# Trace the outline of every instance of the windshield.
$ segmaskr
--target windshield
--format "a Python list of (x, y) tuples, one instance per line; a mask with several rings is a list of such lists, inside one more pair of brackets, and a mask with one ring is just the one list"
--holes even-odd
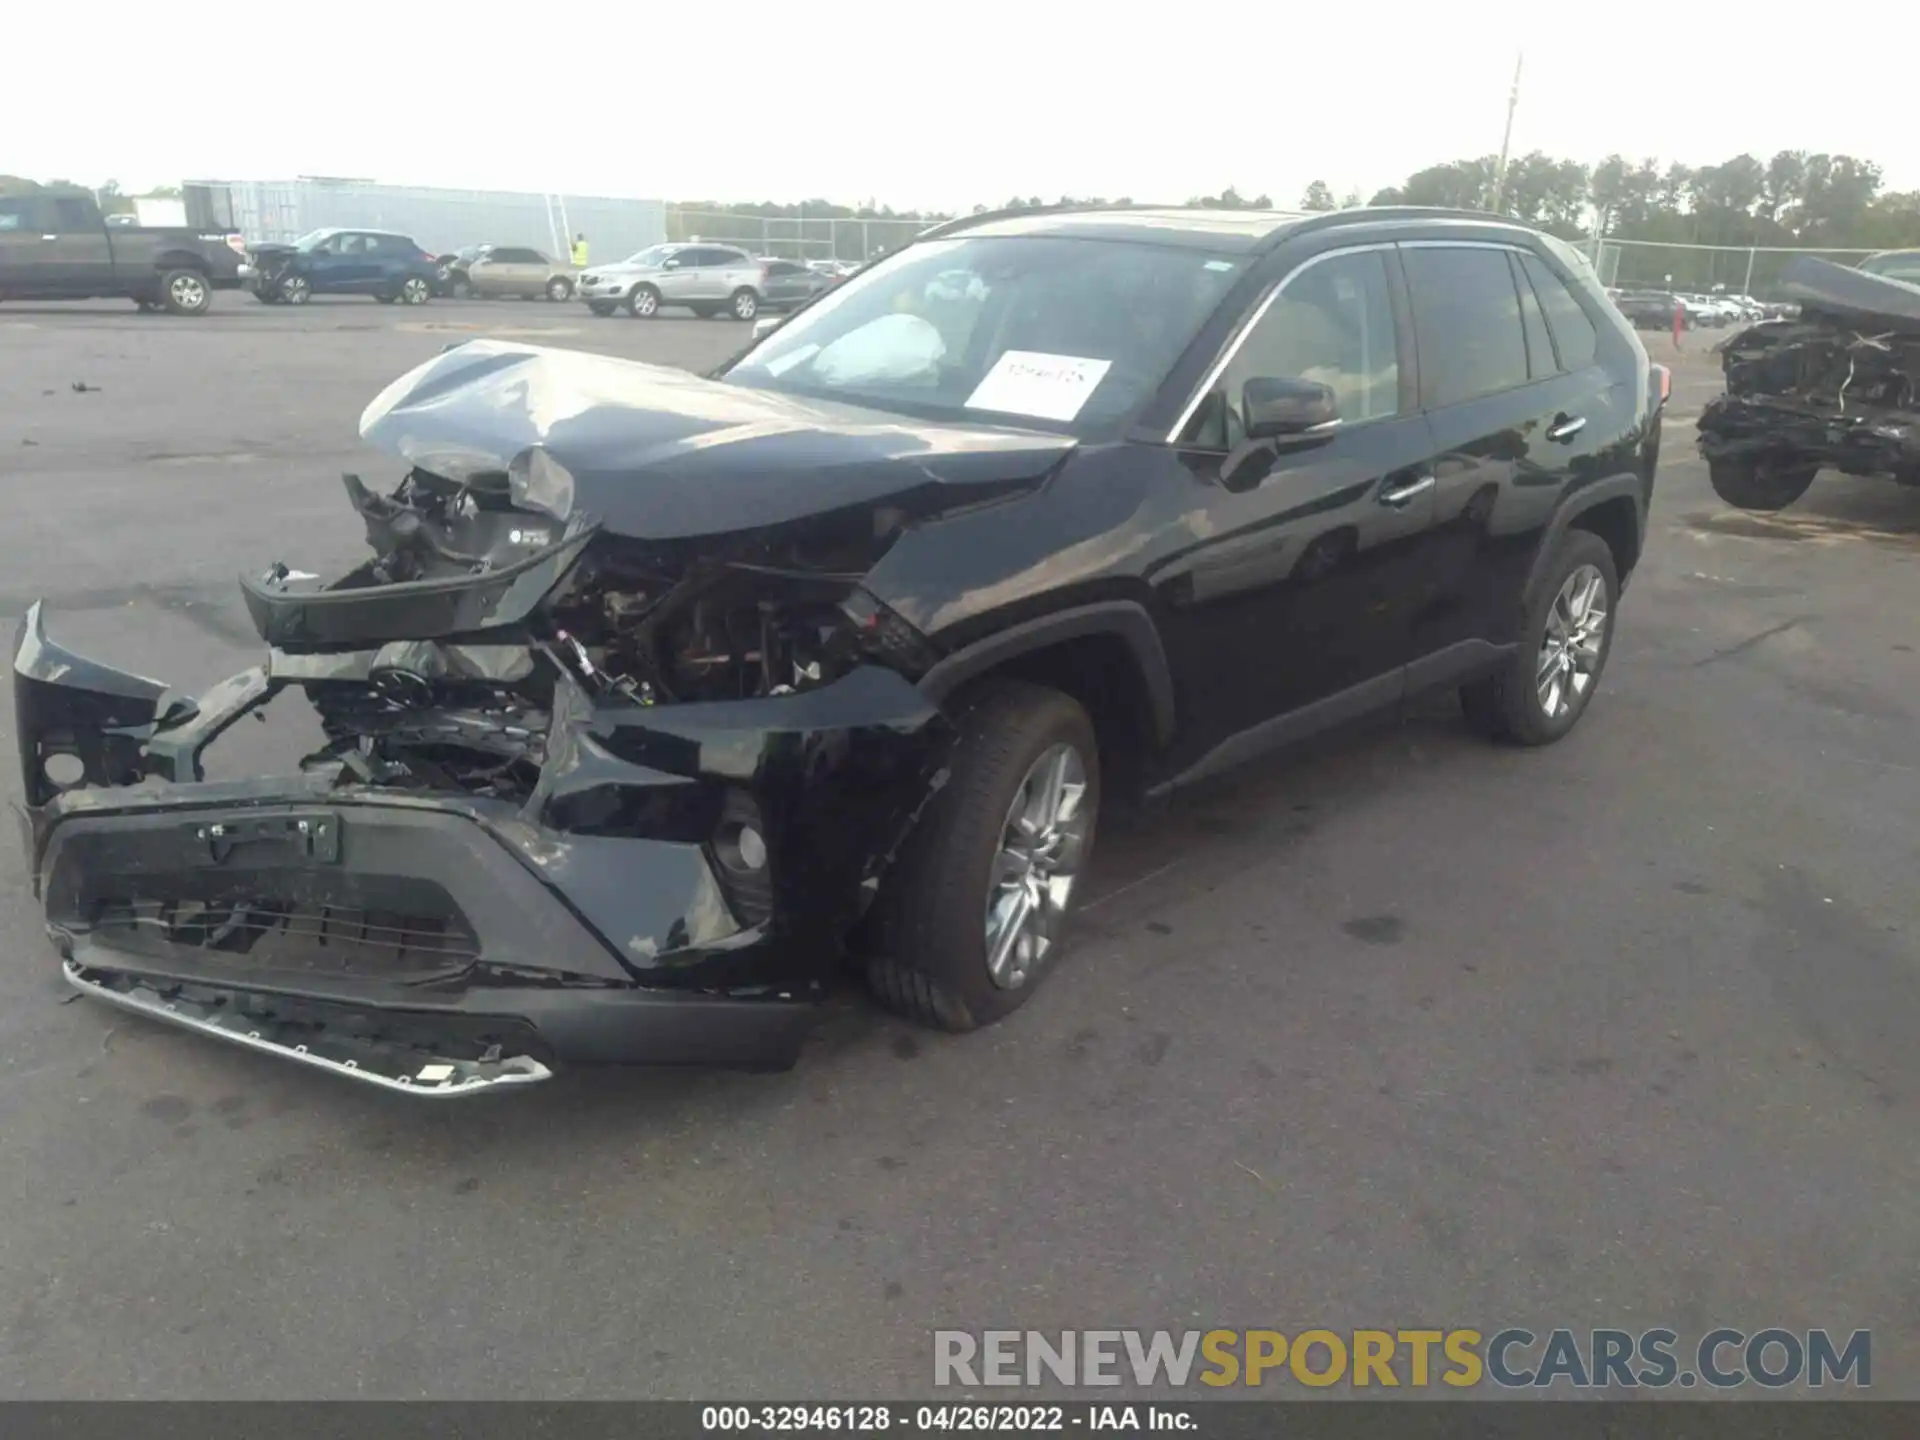
[(838, 287), (788, 322), (727, 373), (728, 381), (765, 389), (944, 417), (1013, 417), (1077, 430), (1115, 421), (1148, 399), (1241, 272), (1241, 260), (1188, 249), (1120, 241), (1028, 236), (959, 238), (917, 243)]
[(629, 257), (622, 263), (637, 266), (658, 266), (679, 247), (668, 244), (657, 244), (634, 254)]

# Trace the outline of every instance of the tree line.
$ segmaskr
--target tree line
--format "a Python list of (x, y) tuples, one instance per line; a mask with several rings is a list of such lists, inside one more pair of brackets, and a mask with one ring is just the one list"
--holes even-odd
[[(1591, 166), (1534, 151), (1510, 161), (1503, 177), (1492, 155), (1431, 166), (1370, 197), (1370, 203), (1427, 205), (1496, 210), (1574, 240), (1597, 235), (1613, 239), (1740, 247), (1776, 246), (1871, 250), (1920, 246), (1920, 191), (1888, 192), (1879, 165), (1853, 156), (1788, 150), (1764, 160), (1748, 153), (1702, 167), (1612, 155)], [(1317, 181), (1302, 199), (1304, 208), (1332, 209), (1326, 187)]]

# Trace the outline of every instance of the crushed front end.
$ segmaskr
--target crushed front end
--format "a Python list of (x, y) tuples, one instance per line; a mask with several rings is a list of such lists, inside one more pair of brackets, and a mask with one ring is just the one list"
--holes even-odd
[[(537, 449), (504, 470), (450, 478), (415, 466), (391, 495), (346, 479), (374, 551), (367, 563), (327, 585), (280, 565), (241, 582), (267, 661), (195, 698), (62, 650), (34, 605), (15, 645), (14, 692), (28, 862), (69, 981), (98, 999), (414, 1095), (460, 1095), (540, 1080), (561, 1064), (610, 1062), (776, 1069), (791, 1065), (847, 935), (943, 773), (947, 722), (913, 685), (923, 642), (858, 585), (894, 519), (857, 505), (817, 519), (655, 544), (608, 533), (556, 493), (566, 477)], [(325, 741), (284, 775), (209, 781), (202, 757), (229, 728), (283, 696), (309, 705)]]
[(1802, 307), (1798, 319), (1766, 321), (1739, 333), (1721, 344), (1726, 391), (1705, 406), (1698, 422), (1700, 451), (1709, 461), (1759, 462), (1784, 470), (1828, 466), (1855, 475), (1885, 475), (1907, 484), (1920, 483), (1920, 288), (1804, 256), (1783, 271), (1782, 292)]

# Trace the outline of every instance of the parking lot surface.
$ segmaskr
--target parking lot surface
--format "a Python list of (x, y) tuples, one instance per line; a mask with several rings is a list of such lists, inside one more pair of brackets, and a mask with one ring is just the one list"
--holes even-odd
[[(0, 1393), (11, 1397), (911, 1397), (930, 1389), (933, 1328), (1474, 1326), (1873, 1329), (1875, 1393), (1920, 1395), (1920, 1211), (1920, 984), (1916, 849), (1920, 493), (1829, 475), (1781, 517), (1730, 515), (1692, 454), (1692, 418), (1718, 386), (1707, 335), (1690, 335), (1679, 369), (1653, 523), (1597, 703), (1566, 743), (1533, 753), (1473, 741), (1446, 700), (1190, 794), (1161, 816), (1107, 832), (1072, 961), (1008, 1024), (957, 1039), (909, 1029), (850, 995), (832, 1009), (791, 1075), (575, 1072), (525, 1095), (449, 1105), (402, 1102), (68, 999), (11, 842), (0, 885)], [(336, 476), (398, 477), (355, 441), (358, 412), (390, 379), (458, 337), (493, 333), (706, 369), (746, 341), (729, 321), (591, 319), (577, 305), (318, 302), (298, 312), (225, 295), (203, 321), (137, 315), (130, 305), (0, 306), (0, 616), (44, 597), (56, 638), (187, 688), (207, 685), (257, 656), (233, 575), (276, 559), (322, 573), (356, 560), (363, 539)]]

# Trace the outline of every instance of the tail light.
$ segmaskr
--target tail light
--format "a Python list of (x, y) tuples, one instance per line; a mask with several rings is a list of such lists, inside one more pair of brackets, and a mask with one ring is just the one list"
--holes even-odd
[(244, 258), (248, 252), (244, 237), (238, 233), (231, 233), (226, 236), (226, 245)]
[(1650, 375), (1656, 410), (1663, 408), (1670, 399), (1672, 378), (1672, 373), (1669, 367), (1657, 363), (1650, 365)]

